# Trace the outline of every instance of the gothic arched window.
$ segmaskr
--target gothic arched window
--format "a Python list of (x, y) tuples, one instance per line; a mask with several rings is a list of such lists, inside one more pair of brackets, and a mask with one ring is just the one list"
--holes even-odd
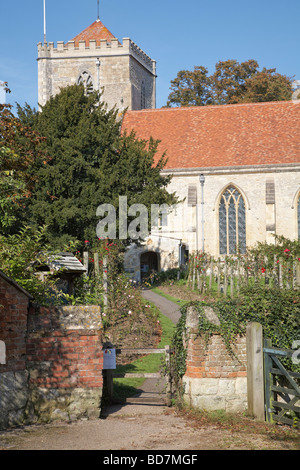
[(77, 83), (78, 85), (83, 84), (85, 89), (85, 92), (88, 94), (93, 92), (94, 90), (93, 80), (91, 74), (87, 71), (85, 71), (81, 73), (77, 81)]
[(233, 186), (230, 186), (225, 189), (220, 198), (219, 211), (219, 245), (220, 255), (224, 254), (227, 255), (239, 252), (243, 254), (246, 252), (246, 228), (245, 205), (244, 200), (240, 192)]

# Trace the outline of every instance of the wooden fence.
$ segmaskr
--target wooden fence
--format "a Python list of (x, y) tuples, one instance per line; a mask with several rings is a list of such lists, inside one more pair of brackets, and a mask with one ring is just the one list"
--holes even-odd
[(272, 347), (271, 340), (265, 340), (264, 349), (265, 385), (265, 394), (266, 420), (269, 422), (278, 422), (292, 426), (300, 429), (300, 373), (292, 372), (288, 370), (282, 363), (282, 359), (287, 358), (292, 358), (295, 354), (295, 350), (286, 350)]
[(296, 289), (300, 287), (300, 261), (292, 260), (281, 258), (277, 259), (275, 256), (271, 263), (268, 259), (255, 259), (246, 256), (244, 257), (226, 256), (222, 258), (215, 259), (209, 255), (194, 253), (189, 260), (188, 279), (188, 284), (191, 289), (202, 293), (214, 291), (220, 294), (233, 296), (238, 293), (242, 285), (252, 285), (258, 282), (266, 285), (289, 289)]

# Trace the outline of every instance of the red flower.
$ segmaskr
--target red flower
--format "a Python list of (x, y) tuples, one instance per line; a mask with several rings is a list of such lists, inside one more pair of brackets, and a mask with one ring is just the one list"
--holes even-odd
[(266, 269), (265, 268), (261, 268), (261, 272), (264, 273), (266, 272)]

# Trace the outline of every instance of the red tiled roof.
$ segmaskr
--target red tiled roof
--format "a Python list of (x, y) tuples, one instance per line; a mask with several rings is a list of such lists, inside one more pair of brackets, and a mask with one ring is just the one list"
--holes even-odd
[(234, 166), (300, 163), (300, 104), (295, 104), (291, 101), (286, 102), (276, 102), (213, 106), (172, 108), (167, 108), (137, 111), (129, 111), (125, 114), (122, 125), (122, 132), (135, 130), (137, 138), (149, 140), (150, 136), (161, 141), (158, 148), (157, 160), (165, 150), (168, 160), (165, 169), (219, 167)]
[(106, 39), (109, 43), (111, 41), (110, 40), (115, 38), (115, 37), (103, 24), (100, 20), (97, 20), (94, 22), (88, 27), (83, 31), (73, 38), (71, 41), (75, 41), (75, 47), (78, 47), (80, 39), (81, 40), (85, 40), (87, 46), (89, 45), (89, 41), (92, 40), (96, 40), (96, 44), (100, 46), (100, 40)]

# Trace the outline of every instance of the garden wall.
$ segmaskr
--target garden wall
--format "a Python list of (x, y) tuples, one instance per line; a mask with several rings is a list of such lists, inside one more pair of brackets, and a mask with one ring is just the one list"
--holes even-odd
[[(227, 412), (236, 412), (243, 411), (248, 408), (247, 387), (247, 352), (246, 337), (237, 337), (236, 341), (233, 347), (234, 355), (230, 354), (221, 336), (217, 334), (212, 334), (209, 339), (207, 345), (203, 336), (199, 336), (198, 325), (198, 313), (191, 307), (187, 309), (187, 317), (186, 324), (188, 332), (186, 371), (183, 378), (183, 382), (185, 389), (184, 399), (186, 403), (197, 408), (209, 410), (224, 410)], [(212, 323), (218, 321), (211, 308), (206, 308), (206, 314)]]
[(52, 421), (56, 419), (73, 420), (81, 418), (99, 417), (100, 412), (103, 382), (102, 373), (103, 361), (100, 307), (66, 306), (48, 308), (42, 307), (30, 309), (28, 319), (27, 358), (27, 367), (29, 374), (29, 382), (30, 402), (26, 412), (30, 421), (45, 422)]
[(27, 321), (28, 309), (31, 296), (15, 282), (0, 271), (0, 340), (1, 344), (0, 371), (0, 429), (16, 425), (23, 421), (25, 411), (29, 397), (28, 379), (29, 375), (26, 369), (26, 343)]
[(73, 420), (82, 418), (100, 417), (103, 383), (102, 371), (103, 363), (102, 323), (99, 306), (81, 306), (43, 307), (30, 305), (32, 298), (26, 291), (0, 271), (0, 430), (19, 425), (53, 421), (54, 419)]

